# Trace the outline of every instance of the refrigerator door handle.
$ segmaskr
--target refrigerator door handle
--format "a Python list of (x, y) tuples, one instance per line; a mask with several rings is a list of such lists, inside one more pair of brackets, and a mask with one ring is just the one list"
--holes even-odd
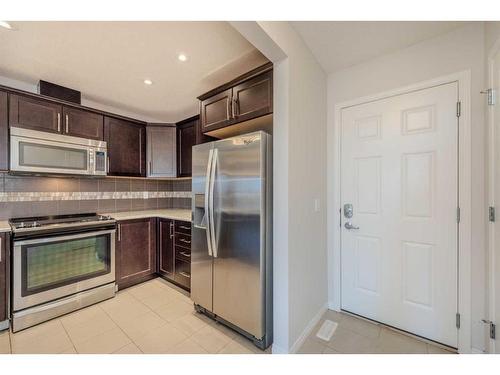
[(212, 160), (211, 174), (210, 179), (210, 189), (209, 208), (210, 236), (212, 241), (211, 245), (212, 251), (214, 258), (218, 258), (217, 257), (218, 248), (215, 234), (214, 211), (214, 194), (215, 176), (218, 160), (218, 149), (214, 149)]
[(212, 243), (210, 230), (211, 226), (210, 215), (210, 181), (212, 165), (213, 155), (213, 149), (209, 150), (209, 155), (207, 165), (207, 169), (205, 181), (205, 194), (204, 209), (205, 211), (204, 216), (206, 219), (206, 236), (208, 252), (208, 256), (212, 256), (213, 252), (212, 251)]

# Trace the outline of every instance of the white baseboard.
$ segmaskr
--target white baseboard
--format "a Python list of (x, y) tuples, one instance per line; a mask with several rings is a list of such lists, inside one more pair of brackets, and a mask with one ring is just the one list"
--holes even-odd
[(323, 305), (320, 309), (310, 322), (307, 325), (301, 334), (292, 346), (290, 350), (290, 353), (295, 353), (298, 351), (313, 329), (327, 310), (328, 308), (328, 304)]
[(484, 354), (486, 353), (482, 350), (477, 348), (472, 347), (471, 350), (471, 354)]
[(328, 304), (328, 309), (334, 311), (340, 312), (341, 311), (340, 307), (335, 304), (334, 303), (333, 301), (329, 301)]

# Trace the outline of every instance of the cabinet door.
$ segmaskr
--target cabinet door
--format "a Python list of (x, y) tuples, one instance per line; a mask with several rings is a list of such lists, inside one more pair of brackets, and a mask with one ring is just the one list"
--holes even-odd
[(148, 171), (147, 175), (151, 177), (176, 177), (177, 173), (176, 156), (176, 128), (173, 126), (147, 126), (147, 137)]
[(175, 272), (174, 263), (175, 260), (174, 255), (174, 221), (167, 219), (160, 219), (159, 229), (160, 233), (159, 269), (159, 273), (164, 276), (170, 279), (174, 280), (174, 270)]
[(202, 132), (205, 132), (213, 130), (229, 125), (232, 120), (231, 109), (232, 93), (232, 89), (228, 89), (220, 93), (201, 101), (201, 122)]
[(64, 134), (72, 136), (98, 140), (103, 140), (104, 136), (103, 131), (103, 126), (104, 116), (96, 113), (70, 107), (63, 107), (63, 119), (64, 125), (62, 129)]
[(104, 117), (104, 137), (107, 145), (109, 160), (109, 170), (109, 175), (146, 177), (146, 133), (144, 125), (109, 117)]
[(273, 97), (272, 70), (263, 74), (253, 78), (238, 85), (233, 88), (233, 115), (237, 123), (268, 114), (273, 111)]
[(0, 322), (7, 320), (8, 316), (8, 310), (7, 312), (8, 302), (8, 267), (7, 260), (8, 262), (7, 239), (7, 234), (3, 233), (0, 236)]
[(192, 148), (196, 143), (196, 126), (198, 122), (198, 118), (194, 120), (189, 122), (178, 126), (177, 133), (177, 153), (178, 167), (177, 169), (179, 177), (191, 177), (192, 171)]
[(9, 126), (24, 128), (40, 131), (59, 133), (61, 132), (62, 110), (62, 106), (58, 104), (53, 103), (40, 99), (16, 95), (10, 95), (9, 114)]
[(116, 280), (119, 288), (121, 289), (143, 281), (153, 277), (156, 271), (156, 219), (153, 218), (122, 221), (118, 223), (116, 254)]
[(8, 134), (8, 109), (7, 98), (8, 96), (6, 92), (0, 92), (0, 170), (8, 170), (9, 167), (8, 162), (9, 143)]

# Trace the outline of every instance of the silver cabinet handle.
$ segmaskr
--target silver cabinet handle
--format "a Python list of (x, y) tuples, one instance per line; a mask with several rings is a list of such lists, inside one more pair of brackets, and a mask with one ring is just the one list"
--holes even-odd
[(187, 278), (190, 278), (191, 277), (190, 274), (189, 274), (185, 272), (181, 271), (180, 273), (179, 271), (179, 274)]
[(360, 229), (359, 227), (352, 225), (353, 224), (349, 221), (345, 223), (345, 228), (348, 230), (356, 230)]
[(190, 241), (189, 241), (183, 238), (180, 238), (179, 241), (185, 243), (189, 244), (192, 242)]
[(191, 257), (191, 254), (184, 252), (180, 252), (179, 254), (189, 258)]
[(179, 228), (182, 229), (187, 230), (191, 230), (191, 227), (188, 227), (180, 225)]
[(65, 116), (65, 132), (68, 133), (69, 131), (69, 117), (67, 113)]
[(61, 114), (59, 113), (57, 113), (57, 131), (60, 132), (61, 130)]
[(173, 221), (172, 223), (171, 221), (169, 230), (170, 238), (173, 238), (174, 234), (173, 232), (174, 226)]
[(237, 98), (233, 98), (232, 109), (232, 115), (234, 119), (237, 115), (237, 110), (238, 100)]
[(118, 224), (118, 228), (117, 226), (118, 232), (118, 241), (121, 241), (121, 224)]
[(231, 101), (228, 97), (227, 103), (226, 110), (227, 119), (231, 119), (230, 113), (230, 109)]

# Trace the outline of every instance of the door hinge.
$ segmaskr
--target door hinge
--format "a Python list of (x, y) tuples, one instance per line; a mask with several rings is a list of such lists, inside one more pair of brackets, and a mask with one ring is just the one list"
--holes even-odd
[(489, 209), (489, 221), (491, 222), (495, 222), (496, 216), (495, 207), (490, 206)]
[(461, 214), (460, 211), (460, 207), (457, 207), (456, 216), (457, 223), (460, 223)]
[(461, 103), (459, 100), (456, 104), (456, 116), (459, 117), (460, 117), (461, 113)]
[(340, 207), (339, 212), (339, 227), (342, 228), (342, 210)]
[(460, 329), (460, 314), (458, 313), (456, 313), (456, 328), (459, 329)]
[(489, 325), (489, 335), (490, 339), (495, 339), (496, 337), (496, 326), (492, 321), (483, 319), (482, 318), (482, 322)]
[(480, 92), (482, 94), (486, 94), (487, 96), (487, 104), (491, 106), (496, 104), (496, 90), (490, 88), (490, 89), (485, 90)]

